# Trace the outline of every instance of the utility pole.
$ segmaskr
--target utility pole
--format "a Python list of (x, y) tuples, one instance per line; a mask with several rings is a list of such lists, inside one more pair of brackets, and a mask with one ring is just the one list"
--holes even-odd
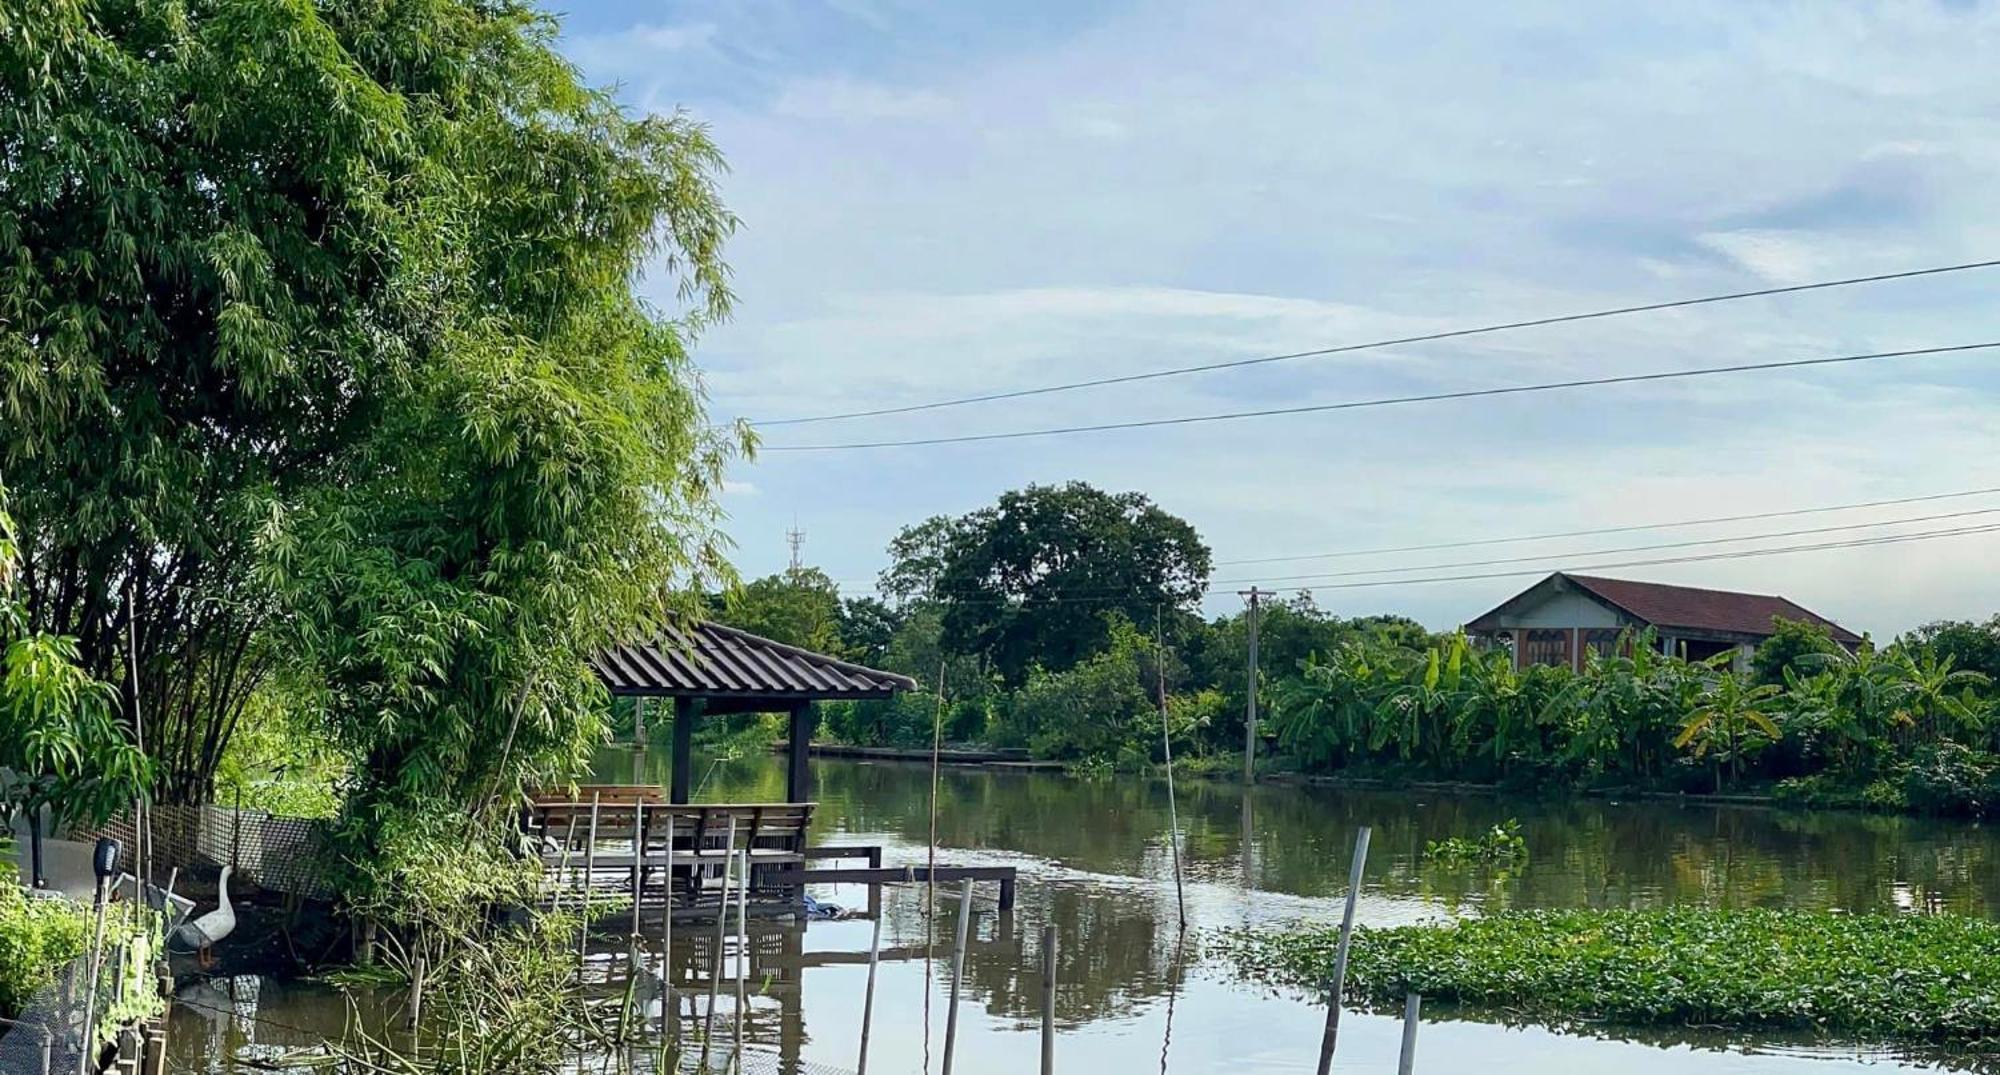
[(1257, 730), (1259, 670), (1259, 626), (1261, 597), (1271, 595), (1253, 585), (1249, 591), (1239, 591), (1239, 596), (1247, 598), (1247, 697), (1244, 763), (1244, 779), (1247, 786), (1255, 783), (1254, 765)]

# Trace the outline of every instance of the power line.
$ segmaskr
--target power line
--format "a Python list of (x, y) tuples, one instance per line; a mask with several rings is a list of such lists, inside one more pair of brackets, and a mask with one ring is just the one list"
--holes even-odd
[(1020, 439), (1360, 409), (1420, 403), (1503, 396), (1587, 387), (1684, 379), (1737, 373), (1824, 366), (1985, 350), (2000, 347), (2000, 341), (1757, 363), (1747, 363), (1509, 386), (1224, 413), (1003, 432), (881, 441), (763, 446), (763, 452), (830, 451), (923, 446)]
[[(1631, 524), (1535, 534), (1341, 550), (1310, 554), (1216, 560), (1211, 563), (1217, 567), (1279, 563), (1304, 560), (1335, 559), (1511, 544), (1574, 537), (1606, 535), (1763, 520), (1949, 500), (2000, 494), (2000, 486), (1850, 503), (1639, 524)], [(843, 592), (875, 592), (865, 579), (838, 579)], [(1754, 540), (1778, 535), (1747, 535), (1730, 540)], [(1900, 519), (1887, 522), (1911, 522), (1919, 519)]]
[[(1742, 550), (1675, 557), (1589, 564), (1557, 569), (1572, 572), (1752, 558), (1800, 552), (1885, 545), (1999, 531), (2000, 524), (1984, 524), (1936, 531), (1751, 550)], [(1385, 586), (1521, 577), (1544, 574), (1546, 569), (1524, 569), (1487, 573), (1342, 583), (1320, 586), (1301, 586), (1293, 589), (1302, 590), (1375, 588)]]
[[(1270, 577), (1253, 581), (1259, 583), (1292, 582), (1346, 578), (1402, 572), (1446, 570), (1460, 568), (1557, 560), (1571, 557), (1653, 551), (1775, 539), (1989, 515), (2000, 513), (2000, 508), (1986, 508), (1896, 519), (1796, 529), (1759, 534), (1666, 542), (1609, 549), (1579, 550), (1480, 560), (1362, 569), (1347, 571)], [(1210, 582), (1213, 587), (1250, 584), (1250, 579), (1217, 579)]]
[(1505, 544), (1575, 537), (1603, 535), (1760, 520), (1983, 496), (2000, 493), (2000, 486), (1978, 489), (1836, 505), (1642, 524), (1635, 524), (1517, 536), (1347, 550), (1310, 554), (1222, 560), (1212, 561), (1217, 566), (1248, 565), (1304, 560), (1345, 558)]
[(1207, 372), (1510, 331), (1672, 309), (1990, 268), (2000, 266), (1998, 259), (1746, 291), (1531, 319), (1249, 358), (961, 397), (924, 403), (813, 416), (751, 422), (754, 426), (771, 427), (910, 413)]
[[(1672, 557), (1642, 559), (1461, 574), (1275, 587), (1278, 592), (1296, 593), (1346, 589), (1358, 589), (1537, 576), (1554, 571), (1575, 572), (1753, 558), (1803, 552), (1897, 544), (2000, 531), (2000, 522), (1930, 531), (1745, 550), (1737, 550)], [(1072, 591), (1068, 594), (1039, 595), (1024, 603), (1109, 603), (1126, 599), (1120, 596), (1071, 596), (1085, 591)], [(951, 603), (978, 604), (1016, 604), (1013, 598), (983, 599), (951, 598)]]

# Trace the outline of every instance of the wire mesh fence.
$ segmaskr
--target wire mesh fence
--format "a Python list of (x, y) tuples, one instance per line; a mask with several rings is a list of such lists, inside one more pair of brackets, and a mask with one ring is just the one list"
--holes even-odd
[[(151, 807), (151, 845), (157, 867), (204, 865), (233, 865), (240, 875), (263, 889), (311, 898), (329, 898), (332, 894), (323, 877), (322, 865), (326, 823), (320, 819), (282, 816), (251, 808), (239, 809), (216, 805), (161, 805)], [(109, 836), (127, 847), (139, 846), (131, 814), (115, 817), (100, 827), (73, 831), (72, 838), (87, 841)]]

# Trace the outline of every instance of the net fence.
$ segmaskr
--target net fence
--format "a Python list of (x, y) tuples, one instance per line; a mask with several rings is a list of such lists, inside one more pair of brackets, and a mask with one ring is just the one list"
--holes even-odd
[[(285, 816), (250, 808), (238, 809), (215, 805), (158, 805), (150, 808), (153, 857), (160, 866), (233, 865), (239, 873), (263, 889), (311, 898), (331, 898), (332, 892), (323, 877), (324, 820)], [(139, 846), (130, 814), (118, 816), (98, 828), (74, 830), (72, 838), (87, 842), (107, 835), (127, 847)]]

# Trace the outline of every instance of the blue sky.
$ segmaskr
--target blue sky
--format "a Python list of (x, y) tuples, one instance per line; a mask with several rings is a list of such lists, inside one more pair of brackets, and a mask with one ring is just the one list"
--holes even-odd
[[(636, 109), (685, 110), (708, 123), (733, 167), (723, 192), (744, 225), (731, 249), (739, 312), (698, 345), (715, 416), (762, 419), (890, 405), (1625, 304), (2000, 257), (2000, 85), (1987, 74), (2000, 46), (2000, 9), (1972, 4), (1687, 3), (1649, 6), (1569, 3), (925, 4), (613, 3), (579, 6), (565, 17), (562, 48)], [(2000, 486), (2000, 353), (1056, 439), (822, 454), (769, 452), (735, 467), (726, 501), (740, 569), (753, 576), (782, 567), (795, 518), (810, 561), (865, 589), (900, 525), (981, 506), (1009, 487), (1074, 478), (1145, 493), (1198, 526), (1221, 561), (1632, 524)], [(1649, 370), (2000, 340), (1999, 270), (1362, 353), (906, 416), (769, 429), (766, 445), (911, 437), (1211, 412)], [(1921, 542), (1609, 573), (1777, 593), (1880, 637), (1926, 620), (2000, 611), (1999, 533)], [(1546, 568), (1632, 558), (1600, 549), (1995, 507), (1997, 497), (1789, 520), (1449, 553), (1223, 568), (1228, 580), (1551, 552)], [(1530, 578), (1316, 591), (1321, 605), (1352, 613), (1399, 610), (1442, 628), (1479, 614)], [(2000, 521), (1999, 516), (1885, 527), (1869, 535)]]

